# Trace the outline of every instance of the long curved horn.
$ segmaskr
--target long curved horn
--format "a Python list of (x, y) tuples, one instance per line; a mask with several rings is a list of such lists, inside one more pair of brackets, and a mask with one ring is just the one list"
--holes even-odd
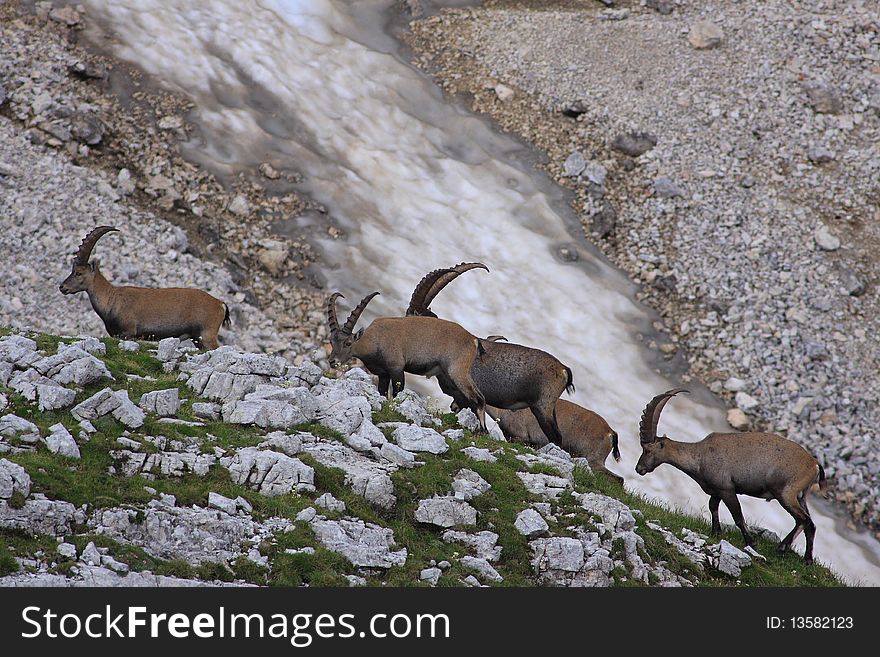
[(472, 269), (480, 268), (489, 271), (488, 267), (482, 263), (475, 262), (473, 263), (461, 263), (450, 268), (443, 268), (432, 271), (421, 280), (414, 290), (406, 315), (422, 315), (435, 316), (429, 309), (431, 302), (442, 289), (461, 274)]
[(115, 227), (107, 226), (98, 226), (85, 236), (75, 255), (74, 260), (74, 265), (83, 265), (88, 264), (89, 259), (97, 241), (105, 234), (109, 232), (119, 231)]
[(339, 297), (344, 298), (344, 295), (338, 292), (334, 292), (328, 299), (327, 306), (327, 316), (331, 335), (337, 334), (340, 330), (340, 329), (337, 317), (336, 306), (336, 301)]
[(375, 296), (379, 295), (379, 292), (375, 292), (364, 297), (355, 309), (350, 314), (345, 324), (341, 329), (343, 333), (351, 334), (360, 316), (368, 304)]
[(666, 403), (674, 396), (682, 392), (689, 393), (688, 389), (678, 388), (663, 393), (654, 397), (646, 406), (641, 417), (639, 428), (640, 443), (645, 444), (651, 443), (657, 440), (657, 428), (662, 410)]

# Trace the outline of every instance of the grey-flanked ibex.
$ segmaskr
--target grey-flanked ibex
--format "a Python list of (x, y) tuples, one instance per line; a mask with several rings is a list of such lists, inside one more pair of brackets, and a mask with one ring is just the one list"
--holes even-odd
[(477, 338), (456, 323), (432, 317), (388, 317), (376, 319), (366, 328), (354, 333), (355, 325), (369, 302), (379, 293), (375, 292), (365, 297), (350, 314), (344, 325), (340, 327), (336, 312), (336, 300), (343, 295), (337, 292), (328, 297), (327, 312), (332, 350), (329, 358), (331, 365), (344, 363), (354, 357), (360, 359), (368, 371), (377, 376), (379, 394), (395, 396), (405, 387), (405, 373), (442, 378), (457, 390), (463, 407), (471, 408), (478, 416), (481, 426), (485, 431), (485, 402), (473, 380), (470, 371), (477, 352)]
[(779, 552), (787, 550), (802, 530), (806, 534), (805, 562), (811, 564), (815, 529), (807, 504), (807, 495), (814, 484), (822, 485), (825, 480), (824, 470), (814, 457), (799, 445), (776, 434), (751, 432), (733, 433), (711, 433), (699, 442), (691, 443), (674, 441), (665, 436), (657, 437), (657, 428), (663, 406), (675, 395), (686, 390), (679, 388), (658, 395), (648, 403), (641, 417), (639, 431), (642, 453), (636, 467), (637, 474), (644, 475), (651, 472), (660, 464), (667, 463), (677, 468), (695, 480), (710, 497), (709, 504), (712, 520), (712, 534), (720, 534), (719, 507), (721, 500), (726, 505), (743, 535), (746, 545), (752, 545), (752, 537), (746, 526), (737, 496), (741, 494), (771, 500), (776, 499), (795, 520), (795, 526), (779, 545)]
[(215, 349), (219, 346), (218, 335), (221, 325), (229, 323), (229, 311), (224, 303), (204, 291), (190, 288), (149, 288), (113, 285), (104, 277), (96, 263), (88, 261), (97, 242), (106, 233), (119, 230), (108, 226), (99, 226), (91, 231), (83, 240), (74, 258), (71, 273), (60, 285), (61, 294), (67, 295), (86, 291), (93, 308), (103, 321), (109, 335), (123, 338), (160, 339), (168, 337), (187, 337), (199, 340), (206, 349)]
[[(556, 403), (562, 392), (574, 390), (572, 371), (547, 352), (521, 345), (497, 341), (502, 337), (493, 335), (490, 339), (480, 339), (477, 344), (478, 350), (470, 371), (471, 376), (487, 405), (507, 410), (531, 409), (541, 429), (551, 442), (562, 446), (563, 440), (556, 421)], [(407, 317), (431, 314), (429, 306), (434, 297), (450, 282), (463, 272), (478, 267), (486, 267), (480, 263), (463, 263), (454, 267), (435, 270), (424, 277), (415, 290), (406, 313)], [(453, 382), (441, 374), (436, 375), (442, 391), (453, 397), (455, 407), (464, 408), (466, 398)]]
[[(604, 473), (619, 483), (623, 484), (623, 478), (607, 469), (604, 463), (610, 453), (616, 461), (620, 461), (620, 454), (618, 446), (618, 435), (600, 415), (577, 404), (559, 398), (556, 405), (557, 424), (562, 438), (560, 446), (573, 456), (586, 458), (592, 470)], [(514, 411), (499, 409), (489, 406), (488, 410), (508, 439), (538, 447), (548, 444), (548, 438), (541, 429), (533, 413), (528, 409)]]

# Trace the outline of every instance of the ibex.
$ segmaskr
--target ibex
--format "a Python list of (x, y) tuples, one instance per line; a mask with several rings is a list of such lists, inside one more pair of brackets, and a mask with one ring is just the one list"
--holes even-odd
[(776, 434), (751, 432), (733, 433), (711, 433), (699, 442), (691, 443), (674, 441), (665, 436), (657, 437), (657, 428), (663, 406), (674, 396), (688, 390), (678, 388), (653, 397), (644, 410), (639, 427), (642, 454), (636, 466), (639, 476), (651, 472), (660, 464), (667, 463), (677, 468), (695, 480), (710, 497), (709, 506), (712, 518), (712, 534), (720, 534), (719, 505), (723, 500), (748, 545), (752, 544), (752, 537), (746, 526), (737, 495), (742, 494), (768, 500), (776, 499), (795, 520), (795, 527), (779, 545), (779, 552), (785, 552), (803, 529), (806, 537), (805, 563), (811, 563), (815, 528), (807, 504), (807, 495), (814, 483), (823, 484), (826, 476), (822, 467), (803, 447)]
[[(623, 478), (607, 469), (604, 464), (610, 452), (616, 461), (620, 461), (620, 452), (618, 446), (618, 435), (600, 415), (575, 403), (560, 399), (556, 405), (556, 418), (562, 441), (560, 445), (573, 456), (586, 458), (593, 471), (603, 472), (619, 483), (623, 484)], [(488, 410), (508, 439), (538, 447), (548, 444), (548, 438), (541, 429), (533, 413), (528, 409), (514, 411), (498, 409), (490, 406)]]
[(471, 367), (477, 352), (477, 338), (456, 323), (431, 317), (389, 317), (376, 319), (366, 328), (354, 333), (354, 327), (369, 302), (379, 293), (375, 292), (365, 297), (350, 314), (344, 325), (340, 328), (336, 313), (336, 300), (343, 295), (337, 292), (328, 297), (327, 311), (332, 349), (329, 360), (332, 365), (344, 363), (354, 357), (360, 359), (368, 371), (378, 376), (378, 388), (381, 395), (395, 397), (405, 386), (405, 373), (442, 378), (458, 391), (460, 402), (478, 415), (482, 427), (485, 431), (485, 403), (470, 374)]
[(102, 225), (92, 230), (83, 240), (73, 260), (72, 273), (60, 284), (60, 292), (65, 295), (86, 291), (93, 308), (103, 321), (109, 336), (127, 338), (158, 339), (169, 337), (187, 337), (198, 339), (207, 350), (219, 347), (218, 334), (222, 324), (229, 324), (229, 311), (224, 303), (202, 290), (187, 288), (149, 288), (112, 285), (102, 274), (96, 262), (88, 262), (99, 237), (118, 229)]
[[(540, 350), (515, 344), (497, 342), (502, 336), (493, 336), (477, 341), (478, 353), (472, 364), (470, 374), (487, 405), (506, 410), (531, 409), (542, 431), (555, 444), (562, 445), (562, 439), (555, 416), (556, 403), (562, 392), (574, 390), (571, 370), (550, 354)], [(450, 282), (463, 272), (483, 265), (479, 263), (463, 263), (451, 268), (435, 270), (426, 275), (415, 289), (406, 312), (407, 316), (433, 314), (428, 307), (436, 295)], [(466, 398), (447, 377), (438, 373), (437, 378), (443, 392), (453, 397), (453, 409), (464, 407)]]

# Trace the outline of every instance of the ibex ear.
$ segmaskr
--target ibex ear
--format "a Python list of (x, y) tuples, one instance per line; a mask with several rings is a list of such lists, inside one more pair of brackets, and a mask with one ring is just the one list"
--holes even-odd
[(96, 270), (98, 266), (98, 262), (97, 261), (93, 261), (89, 263), (89, 266), (92, 272)]
[(354, 337), (355, 341), (359, 340), (363, 334), (364, 332), (364, 328), (360, 328), (354, 335)]

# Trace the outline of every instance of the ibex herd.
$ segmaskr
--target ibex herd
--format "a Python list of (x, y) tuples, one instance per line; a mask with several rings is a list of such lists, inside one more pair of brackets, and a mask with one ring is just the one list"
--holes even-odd
[[(368, 327), (355, 331), (357, 321), (377, 292), (365, 296), (340, 327), (335, 303), (344, 295), (336, 291), (328, 298), (327, 311), (331, 345), (330, 364), (335, 366), (356, 358), (377, 378), (379, 393), (392, 399), (405, 388), (405, 373), (437, 378), (442, 391), (451, 397), (453, 410), (469, 408), (477, 415), (482, 430), (486, 432), (487, 409), (507, 438), (537, 446), (552, 442), (576, 457), (584, 457), (592, 468), (623, 484), (622, 478), (604, 468), (609, 453), (619, 462), (618, 434), (595, 412), (559, 398), (564, 391), (574, 392), (572, 371), (553, 356), (540, 350), (507, 342), (502, 336), (477, 337), (455, 322), (440, 319), (429, 307), (439, 292), (464, 272), (489, 267), (475, 261), (429, 272), (417, 285), (404, 316), (376, 318)], [(679, 442), (656, 434), (661, 411), (670, 398), (687, 390), (675, 389), (654, 397), (645, 407), (638, 430), (642, 452), (635, 471), (642, 476), (666, 462), (693, 478), (709, 497), (713, 535), (721, 531), (718, 510), (723, 500), (748, 546), (754, 540), (744, 521), (737, 494), (778, 501), (795, 520), (795, 527), (780, 544), (779, 550), (785, 552), (802, 530), (806, 536), (805, 562), (811, 563), (815, 528), (807, 506), (807, 495), (814, 484), (825, 484), (825, 472), (815, 458), (797, 444), (772, 433), (713, 433), (697, 443)], [(229, 310), (224, 303), (199, 289), (114, 287), (89, 260), (98, 238), (117, 229), (101, 225), (85, 236), (74, 258), (72, 271), (59, 288), (64, 295), (86, 291), (92, 306), (111, 336), (134, 338), (192, 337), (209, 349), (217, 348), (220, 326), (229, 322)]]

